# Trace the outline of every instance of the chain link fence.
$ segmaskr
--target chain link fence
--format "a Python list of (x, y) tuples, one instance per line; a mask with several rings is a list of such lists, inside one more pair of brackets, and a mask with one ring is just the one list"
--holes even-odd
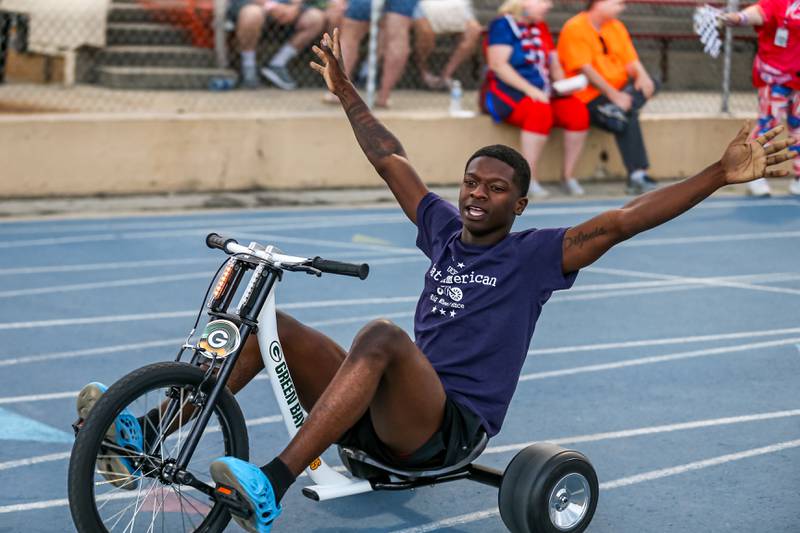
[[(300, 6), (269, 0), (0, 0), (0, 113), (61, 112), (339, 112), (337, 107), (325, 103), (322, 78), (307, 66), (314, 57), (309, 45), (325, 30), (344, 23), (343, 31), (351, 31), (360, 56), (353, 64), (351, 77), (364, 87), (369, 79), (369, 15), (342, 0), (307, 0)], [(413, 14), (409, 36), (398, 44), (396, 19), (384, 18), (376, 43), (378, 86), (406, 46), (410, 55), (391, 93), (390, 107), (398, 112), (447, 111), (451, 96), (443, 79), (459, 80), (464, 90), (463, 107), (477, 110), (477, 94), (485, 69), (481, 45), (487, 24), (497, 16), (498, 0), (421, 0)], [(662, 93), (648, 106), (651, 112), (719, 112), (724, 61), (706, 56), (692, 29), (692, 13), (700, 3), (689, 0), (629, 0), (622, 18), (649, 73), (662, 82)], [(750, 83), (750, 72), (756, 44), (753, 29), (738, 28), (733, 32), (730, 111), (751, 112), (756, 106)], [(564, 22), (585, 7), (585, 0), (558, 0), (546, 19), (555, 38)], [(240, 74), (249, 68), (256, 73), (255, 79), (243, 84)], [(243, 43), (253, 48), (254, 57), (243, 53)]]

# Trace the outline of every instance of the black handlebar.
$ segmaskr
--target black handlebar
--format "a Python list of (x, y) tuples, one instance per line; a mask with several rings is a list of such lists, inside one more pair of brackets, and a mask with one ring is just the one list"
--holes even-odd
[(366, 279), (369, 273), (369, 265), (365, 263), (357, 264), (348, 263), (324, 259), (320, 257), (315, 257), (311, 263), (312, 267), (322, 272), (357, 277), (362, 280)]
[[(320, 272), (357, 277), (362, 280), (367, 279), (369, 272), (369, 265), (365, 263), (359, 264), (348, 263), (324, 259), (320, 257), (315, 257), (311, 261), (309, 266)], [(206, 243), (209, 248), (215, 248), (230, 253), (227, 249), (228, 244), (239, 244), (236, 240), (232, 238), (223, 236), (216, 233), (209, 233), (206, 238)], [(287, 270), (302, 270), (302, 265), (298, 265)]]
[(230, 243), (239, 244), (235, 239), (223, 236), (216, 233), (209, 233), (206, 238), (206, 243), (209, 248), (216, 248), (221, 250), (226, 251), (226, 245)]

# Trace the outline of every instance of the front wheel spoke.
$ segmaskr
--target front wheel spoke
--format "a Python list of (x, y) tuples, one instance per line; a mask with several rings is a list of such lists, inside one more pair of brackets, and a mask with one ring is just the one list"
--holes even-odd
[(198, 510), (188, 499), (183, 496), (183, 491), (178, 486), (175, 490), (178, 496), (181, 503), (182, 514), (186, 516), (189, 520), (193, 528), (197, 530), (197, 526), (192, 518), (190, 514), (185, 513), (183, 510), (183, 501), (184, 501), (195, 510), (198, 514), (203, 515), (203, 513)]
[(152, 515), (151, 520), (150, 527), (146, 530), (149, 532), (154, 532), (155, 522), (156, 518), (161, 509), (163, 508), (165, 501), (163, 486), (158, 486), (161, 493), (161, 498), (158, 506), (156, 506), (155, 510)]
[(136, 507), (134, 510), (131, 520), (128, 525), (123, 531), (123, 533), (128, 530), (129, 526), (132, 533), (135, 524), (135, 520), (140, 510), (144, 505), (151, 493), (158, 484), (159, 483), (154, 482), (147, 491), (144, 496), (144, 497), (140, 499), (142, 488), (140, 483), (139, 491), (137, 495)]
[[(111, 529), (115, 529), (119, 522), (123, 518), (125, 512), (138, 503), (138, 499), (139, 493), (137, 493), (137, 500), (132, 502), (116, 513), (102, 521), (110, 521), (117, 517), (117, 519), (112, 526)], [(105, 497), (105, 500), (100, 507), (97, 508), (98, 512), (106, 505), (111, 501), (117, 499), (113, 497)], [(129, 496), (133, 499), (133, 494)]]

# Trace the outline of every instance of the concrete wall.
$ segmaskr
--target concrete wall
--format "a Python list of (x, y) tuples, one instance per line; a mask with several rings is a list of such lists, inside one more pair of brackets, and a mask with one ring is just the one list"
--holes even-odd
[[(361, 153), (347, 121), (342, 116), (218, 116), (23, 115), (0, 117), (0, 197), (35, 197), (226, 190), (377, 186), (382, 183)], [(495, 125), (485, 116), (468, 119), (385, 115), (384, 122), (403, 143), (413, 163), (425, 181), (434, 185), (459, 182), (467, 156), (481, 146), (498, 142), (518, 146), (518, 130), (502, 125)], [(655, 178), (673, 178), (691, 175), (718, 158), (743, 121), (735, 118), (677, 116), (649, 117), (642, 120)], [(578, 169), (578, 178), (623, 175), (623, 170), (612, 136), (592, 129)], [(545, 181), (559, 179), (562, 137), (557, 131), (547, 146), (537, 175)]]

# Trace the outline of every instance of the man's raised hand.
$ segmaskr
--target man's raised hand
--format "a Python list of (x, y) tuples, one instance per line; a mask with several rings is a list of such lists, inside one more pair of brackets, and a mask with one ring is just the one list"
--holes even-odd
[(322, 75), (330, 92), (336, 94), (348, 81), (343, 68), (343, 63), (339, 40), (339, 29), (334, 27), (333, 38), (327, 32), (323, 36), (320, 42), (320, 46), (314, 45), (312, 49), (322, 63), (310, 62), (311, 68)]
[(726, 183), (731, 184), (748, 182), (763, 177), (782, 177), (788, 175), (788, 171), (769, 168), (796, 157), (798, 152), (787, 150), (787, 148), (798, 143), (797, 139), (789, 138), (785, 140), (772, 142), (774, 138), (783, 131), (783, 126), (779, 126), (768, 131), (755, 139), (748, 139), (752, 126), (748, 121), (727, 148), (720, 161), (725, 173)]

